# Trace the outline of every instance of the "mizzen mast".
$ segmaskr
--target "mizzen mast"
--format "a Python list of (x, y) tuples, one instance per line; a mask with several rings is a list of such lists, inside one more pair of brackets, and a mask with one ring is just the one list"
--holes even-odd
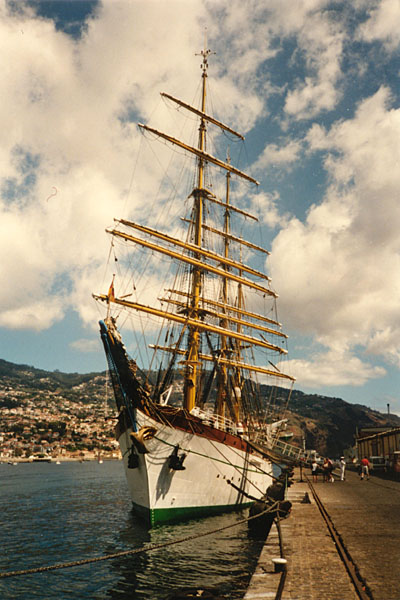
[[(228, 388), (229, 388), (227, 378), (227, 369), (224, 363), (220, 363), (219, 369), (217, 387), (217, 397), (216, 410), (218, 415), (224, 415), (224, 412), (226, 404), (226, 396)], [(229, 240), (228, 236), (229, 232), (230, 215), (229, 210), (230, 175), (229, 170), (226, 174), (226, 206), (224, 218), (224, 230), (225, 234), (224, 241), (224, 255), (227, 260), (229, 257)], [(222, 286), (222, 296), (223, 312), (226, 313), (226, 306), (228, 303), (228, 281), (227, 277), (223, 277)], [(227, 339), (225, 336), (221, 336), (220, 347), (220, 358), (226, 359), (228, 350)], [(221, 325), (225, 330), (228, 326), (228, 322), (225, 316), (221, 320)], [(225, 270), (228, 271), (228, 264), (225, 265)]]

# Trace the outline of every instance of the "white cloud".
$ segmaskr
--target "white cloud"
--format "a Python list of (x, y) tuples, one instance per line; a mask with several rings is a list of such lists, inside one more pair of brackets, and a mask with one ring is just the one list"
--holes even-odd
[(399, 27), (400, 17), (400, 3), (396, 0), (379, 0), (370, 12), (369, 17), (366, 22), (359, 26), (358, 34), (361, 39), (368, 42), (379, 41), (383, 42), (388, 50), (392, 51), (396, 49), (400, 42), (400, 31)]
[[(305, 65), (305, 77), (299, 80), (294, 88), (289, 90), (286, 98), (285, 109), (288, 115), (295, 118), (311, 118), (322, 111), (333, 110), (341, 96), (340, 82), (342, 77), (341, 64), (345, 34), (343, 25), (340, 21), (330, 18), (329, 11), (324, 11), (327, 2), (302, 2), (297, 4), (290, 20), (281, 26), (287, 29), (290, 34), (297, 36), (298, 50), (298, 59), (303, 58)], [(286, 13), (280, 12), (285, 17), (292, 12), (293, 4), (291, 2)]]
[(260, 223), (267, 226), (272, 229), (285, 227), (289, 223), (291, 216), (287, 213), (280, 211), (278, 204), (279, 198), (277, 192), (272, 194), (263, 192), (262, 191), (252, 196), (247, 196), (250, 200), (252, 214), (256, 215)]
[(383, 377), (386, 373), (385, 369), (363, 362), (357, 357), (345, 351), (340, 351), (333, 350), (313, 355), (308, 359), (293, 359), (286, 362), (285, 366), (296, 378), (296, 385), (301, 389), (305, 387), (316, 389), (320, 389), (322, 384), (325, 386), (362, 386), (370, 380)]
[(390, 93), (383, 87), (375, 95), (361, 102), (353, 119), (337, 122), (327, 131), (313, 127), (308, 138), (311, 150), (325, 152), (325, 165), (332, 182), (320, 204), (311, 206), (305, 224), (293, 218), (274, 240), (270, 262), (270, 269), (274, 284), (281, 295), (280, 304), (291, 327), (315, 336), (318, 341), (328, 347), (355, 348), (360, 345), (369, 355), (378, 354), (390, 362), (400, 363), (395, 341), (400, 333), (400, 310), (398, 301), (400, 292), (400, 206), (398, 201), (400, 185), (400, 110), (390, 107)]
[(267, 144), (263, 152), (254, 164), (253, 167), (254, 171), (258, 172), (271, 166), (289, 167), (295, 163), (298, 158), (302, 148), (301, 142), (294, 140), (289, 140), (285, 145), (279, 146), (276, 144)]
[(70, 344), (71, 348), (80, 352), (86, 353), (97, 352), (99, 349), (99, 343), (100, 345), (99, 339), (88, 339), (83, 338), (76, 340)]
[[(192, 31), (199, 29), (198, 20), (203, 13), (202, 3), (175, 3), (174, 10), (163, 3), (104, 2), (97, 18), (90, 19), (87, 32), (80, 40), (73, 40), (55, 28), (52, 21), (36, 18), (32, 10), (20, 11), (11, 15), (4, 0), (0, 3), (0, 64), (3, 75), (0, 82), (1, 101), (0, 118), (5, 125), (0, 130), (0, 201), (1, 227), (0, 246), (3, 258), (0, 270), (0, 324), (5, 327), (41, 329), (51, 327), (71, 305), (89, 320), (94, 309), (90, 309), (92, 285), (100, 278), (101, 261), (107, 257), (109, 241), (103, 230), (112, 223), (113, 216), (127, 214), (124, 206), (135, 154), (141, 137), (136, 128), (120, 118), (133, 108), (147, 118), (156, 100), (163, 79), (168, 80), (171, 88), (191, 90), (196, 87), (198, 76), (192, 64), (200, 58), (187, 59), (193, 55)], [(135, 201), (149, 209), (149, 200), (156, 188), (149, 177)], [(168, 24), (169, 36), (163, 35)], [(147, 98), (154, 92), (151, 103)]]
[[(289, 81), (285, 104), (287, 116), (296, 119), (311, 118), (322, 111), (333, 110), (342, 94), (340, 84), (342, 76), (341, 65), (344, 44), (346, 39), (345, 23), (346, 11), (335, 13), (334, 17), (326, 8), (330, 3), (326, 0), (301, 0), (294, 3), (292, 0), (270, 0), (267, 4), (253, 0), (245, 3), (235, 0), (228, 3), (208, 3), (223, 19), (224, 34), (221, 40), (225, 47), (229, 43), (229, 57), (225, 64), (229, 80), (240, 80), (242, 93), (247, 92), (245, 97), (249, 105), (248, 125), (254, 123), (250, 117), (260, 111), (259, 105), (254, 113), (255, 101), (252, 91), (262, 89), (265, 96), (277, 91), (268, 80), (268, 70), (262, 69), (262, 84), (257, 75), (257, 68), (266, 61), (277, 56), (282, 49), (284, 41), (296, 40), (296, 50), (293, 55), (293, 61), (299, 64), (298, 75)], [(215, 24), (211, 26), (212, 35), (218, 40), (216, 30), (221, 28), (221, 19), (214, 19)], [(250, 98), (254, 105), (251, 111)]]
[[(88, 21), (87, 31), (80, 40), (74, 40), (56, 29), (52, 21), (36, 18), (31, 8), (11, 14), (4, 0), (0, 4), (0, 64), (3, 76), (0, 82), (2, 101), (0, 116), (7, 125), (0, 130), (1, 250), (7, 261), (2, 261), (0, 279), (8, 284), (0, 287), (0, 322), (4, 327), (44, 329), (62, 318), (69, 306), (76, 309), (87, 323), (93, 316), (90, 298), (102, 275), (102, 261), (107, 256), (109, 240), (103, 232), (115, 216), (139, 214), (143, 220), (154, 205), (162, 206), (153, 169), (164, 169), (167, 164), (162, 145), (160, 165), (151, 157), (146, 168), (136, 171), (133, 188), (130, 183), (139, 144), (149, 153), (141, 134), (128, 122), (133, 110), (144, 122), (151, 117), (152, 123), (169, 131), (176, 116), (157, 97), (168, 81), (167, 91), (189, 101), (198, 84), (201, 57), (193, 55), (202, 39), (207, 10), (204, 2), (103, 2), (96, 16)], [(248, 31), (249, 48), (242, 37), (228, 68), (240, 74), (235, 83), (222, 71), (212, 88), (218, 97), (229, 98), (224, 115), (245, 128), (251, 127), (263, 110), (263, 101), (256, 95), (254, 85), (249, 85), (253, 71), (267, 55), (273, 55), (267, 44), (260, 48)], [(213, 64), (214, 74), (220, 64), (226, 64), (226, 57), (218, 56)], [(233, 10), (230, 25), (234, 33), (237, 24)], [(263, 27), (260, 23), (256, 38), (262, 37)]]

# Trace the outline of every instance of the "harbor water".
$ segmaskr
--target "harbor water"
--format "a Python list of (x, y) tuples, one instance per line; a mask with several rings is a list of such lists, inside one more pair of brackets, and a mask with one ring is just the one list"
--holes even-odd
[[(245, 511), (148, 529), (133, 514), (121, 461), (105, 461), (101, 464), (96, 462), (22, 463), (14, 465), (0, 464), (0, 494), (2, 551), (0, 555), (0, 572), (24, 570), (98, 557), (188, 537), (238, 522), (248, 515)], [(218, 533), (158, 549), (90, 564), (52, 571), (0, 579), (0, 596), (2, 600), (124, 599), (162, 600), (176, 590), (195, 587), (217, 591), (222, 598), (237, 599), (242, 598), (258, 558), (262, 544), (248, 537), (247, 524), (243, 523)]]

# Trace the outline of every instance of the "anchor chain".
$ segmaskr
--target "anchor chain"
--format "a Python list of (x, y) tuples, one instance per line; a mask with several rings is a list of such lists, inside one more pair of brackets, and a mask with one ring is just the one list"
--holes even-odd
[(221, 532), (227, 529), (232, 528), (261, 517), (277, 508), (278, 502), (276, 502), (264, 511), (256, 515), (250, 516), (235, 523), (202, 533), (188, 536), (179, 539), (157, 544), (152, 544), (143, 548), (123, 551), (99, 557), (95, 557), (81, 560), (34, 568), (29, 569), (12, 571), (0, 573), (0, 579), (33, 574), (80, 566), (98, 562), (152, 551), (173, 545), (189, 541), (217, 533)]

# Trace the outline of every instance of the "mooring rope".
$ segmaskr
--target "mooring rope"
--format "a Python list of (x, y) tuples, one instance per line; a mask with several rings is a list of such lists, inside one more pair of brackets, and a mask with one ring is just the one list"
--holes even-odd
[(180, 539), (156, 544), (152, 544), (143, 548), (123, 551), (99, 557), (90, 558), (81, 560), (47, 566), (21, 570), (0, 573), (0, 578), (6, 578), (39, 573), (85, 565), (121, 557), (153, 551), (158, 549), (196, 539), (220, 532), (237, 526), (258, 518), (267, 513), (271, 512), (276, 509), (279, 504), (277, 500), (264, 511), (254, 516), (250, 516), (235, 523), (202, 533), (190, 535)]

